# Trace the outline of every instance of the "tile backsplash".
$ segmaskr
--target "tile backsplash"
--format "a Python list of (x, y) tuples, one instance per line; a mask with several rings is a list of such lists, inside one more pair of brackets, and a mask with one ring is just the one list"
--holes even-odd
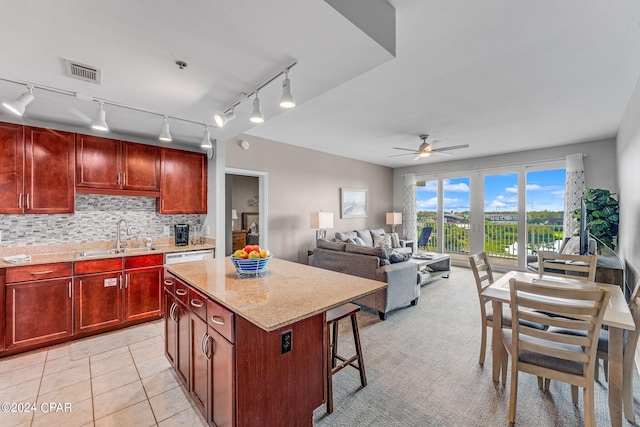
[[(148, 236), (153, 238), (162, 237), (165, 226), (169, 226), (171, 236), (173, 236), (173, 225), (179, 223), (194, 225), (201, 223), (200, 215), (162, 215), (156, 212), (156, 198), (145, 197), (75, 194), (75, 214), (44, 214), (36, 215), (26, 214), (18, 215), (0, 214), (1, 246), (58, 243), (70, 243), (109, 240), (116, 240), (116, 222), (121, 218), (127, 219), (133, 236), (125, 236), (126, 239), (134, 238), (137, 233), (142, 240)], [(126, 235), (123, 225), (122, 236)]]

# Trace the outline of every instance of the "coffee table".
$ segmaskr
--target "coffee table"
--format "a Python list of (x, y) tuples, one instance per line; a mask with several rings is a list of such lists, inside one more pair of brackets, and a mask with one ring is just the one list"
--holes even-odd
[(422, 280), (420, 284), (423, 285), (439, 277), (448, 278), (451, 270), (451, 259), (449, 255), (437, 253), (426, 253), (424, 254), (414, 254), (409, 261), (418, 264), (418, 269), (422, 274)]

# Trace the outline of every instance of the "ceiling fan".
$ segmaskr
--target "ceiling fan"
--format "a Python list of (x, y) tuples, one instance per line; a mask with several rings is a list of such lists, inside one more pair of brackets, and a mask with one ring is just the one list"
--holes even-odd
[(410, 151), (410, 153), (401, 154), (389, 156), (387, 157), (392, 157), (403, 156), (413, 154), (417, 155), (414, 159), (414, 161), (420, 158), (428, 157), (432, 154), (438, 155), (451, 156), (454, 154), (446, 152), (450, 150), (465, 148), (469, 148), (468, 144), (446, 147), (438, 148), (433, 147), (442, 141), (438, 140), (434, 140), (428, 144), (426, 140), (429, 138), (429, 135), (420, 135), (421, 143), (417, 150), (415, 150), (397, 147), (392, 147), (395, 149), (407, 151)]

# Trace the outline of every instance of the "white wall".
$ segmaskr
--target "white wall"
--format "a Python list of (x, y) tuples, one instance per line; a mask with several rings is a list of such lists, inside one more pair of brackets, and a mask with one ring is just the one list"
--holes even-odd
[[(242, 149), (239, 145), (239, 139), (228, 140), (226, 147), (226, 167), (268, 172), (268, 248), (276, 257), (299, 262), (306, 263), (308, 249), (315, 247), (315, 230), (310, 228), (310, 213), (322, 210), (334, 213), (334, 229), (328, 231), (328, 237), (332, 238), (335, 232), (364, 228), (385, 227), (385, 214), (391, 209), (393, 169), (247, 135), (240, 135), (241, 138), (250, 142), (251, 146), (249, 150)], [(368, 218), (340, 219), (340, 191), (341, 187), (364, 188), (368, 189)]]

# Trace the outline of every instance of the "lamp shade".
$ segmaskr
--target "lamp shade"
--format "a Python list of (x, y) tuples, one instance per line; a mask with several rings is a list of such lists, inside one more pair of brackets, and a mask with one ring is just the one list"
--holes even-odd
[(236, 220), (234, 219), (238, 219), (237, 211), (236, 209), (232, 209), (231, 218), (231, 219)]
[(329, 229), (333, 228), (333, 213), (325, 212), (314, 212), (310, 214), (310, 228), (315, 229)]
[(398, 225), (402, 224), (402, 213), (390, 212), (392, 213), (386, 213), (386, 224), (389, 225)]

